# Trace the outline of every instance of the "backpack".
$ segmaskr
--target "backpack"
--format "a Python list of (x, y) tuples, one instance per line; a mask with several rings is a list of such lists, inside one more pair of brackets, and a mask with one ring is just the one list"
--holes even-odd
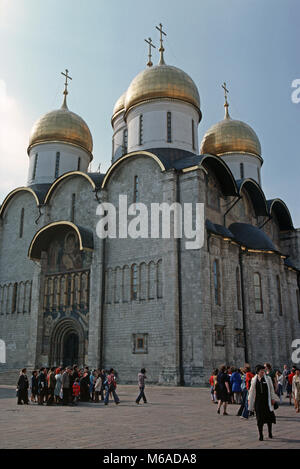
[[(111, 392), (115, 390), (116, 384), (114, 378), (110, 378), (110, 383), (108, 383), (108, 387), (108, 391)], [(106, 381), (108, 382), (108, 380)]]

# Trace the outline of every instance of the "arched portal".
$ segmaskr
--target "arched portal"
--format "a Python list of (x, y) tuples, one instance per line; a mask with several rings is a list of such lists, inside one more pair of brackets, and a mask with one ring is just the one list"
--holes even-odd
[(51, 366), (71, 366), (76, 363), (80, 366), (84, 365), (85, 359), (85, 340), (83, 328), (79, 322), (71, 318), (65, 318), (58, 322), (52, 332), (50, 343), (50, 360)]
[(63, 366), (71, 366), (78, 363), (79, 345), (79, 337), (77, 333), (72, 332), (70, 333), (65, 335), (63, 345)]

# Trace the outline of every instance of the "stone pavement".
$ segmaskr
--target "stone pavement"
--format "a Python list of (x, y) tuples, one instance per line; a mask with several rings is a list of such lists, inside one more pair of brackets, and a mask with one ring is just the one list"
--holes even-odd
[(53, 448), (133, 449), (159, 449), (244, 448), (291, 449), (300, 448), (300, 414), (296, 414), (293, 406), (289, 406), (287, 401), (276, 411), (277, 423), (274, 427), (274, 439), (269, 441), (265, 425), (265, 441), (259, 442), (257, 433), (256, 420), (252, 418), (247, 421), (236, 417), (237, 405), (228, 406), (229, 416), (217, 415), (216, 405), (211, 403), (209, 389), (193, 388), (149, 386), (145, 390), (149, 403), (136, 405), (137, 386), (120, 385), (117, 390), (122, 404), (116, 406), (112, 401), (107, 407), (102, 404), (82, 403), (75, 407), (25, 405), (17, 407), (14, 387), (0, 386), (0, 448)]

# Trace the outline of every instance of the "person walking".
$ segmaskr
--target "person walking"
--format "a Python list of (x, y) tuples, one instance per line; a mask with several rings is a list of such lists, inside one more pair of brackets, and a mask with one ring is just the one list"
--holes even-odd
[[(290, 371), (287, 365), (284, 365), (284, 368), (282, 373), (283, 377), (283, 393), (286, 392), (287, 392), (288, 376), (290, 373)], [(288, 399), (288, 394), (286, 396)]]
[(274, 405), (276, 401), (276, 396), (271, 377), (265, 374), (265, 367), (262, 365), (257, 365), (256, 370), (256, 375), (252, 380), (249, 392), (249, 401), (248, 403), (249, 411), (255, 410), (256, 414), (257, 424), (259, 432), (259, 440), (263, 441), (263, 427), (266, 422), (268, 428), (269, 438), (272, 438), (272, 424), (276, 422), (274, 411)]
[(140, 400), (143, 399), (143, 401), (146, 405), (147, 401), (144, 391), (145, 387), (145, 379), (147, 379), (146, 375), (146, 371), (145, 368), (142, 368), (140, 372), (139, 374), (138, 372), (138, 384), (140, 393), (139, 394), (136, 400), (136, 403), (139, 404)]
[(96, 403), (99, 403), (99, 396), (101, 392), (102, 384), (101, 374), (99, 373), (97, 378), (96, 379), (94, 390), (95, 400)]
[(41, 367), (43, 368), (40, 368), (38, 378), (38, 405), (43, 405), (45, 396), (46, 382), (46, 376), (45, 372), (46, 368), (45, 367)]
[(212, 403), (217, 403), (217, 401), (215, 389), (216, 383), (217, 381), (218, 369), (214, 369), (212, 373), (212, 374), (209, 379), (210, 389), (211, 399)]
[(275, 374), (276, 384), (276, 393), (279, 398), (280, 402), (280, 404), (282, 403), (283, 389), (283, 385), (284, 377), (282, 373), (278, 370), (277, 370)]
[(293, 378), (295, 374), (295, 367), (292, 367), (291, 373), (288, 376), (287, 391), (287, 395), (289, 399), (289, 405), (292, 405), (291, 401), (292, 397), (292, 386)]
[(102, 384), (101, 383), (101, 388), (100, 392), (101, 400), (104, 400), (105, 383), (106, 379), (107, 379), (105, 370), (103, 368), (100, 373), (101, 380)]
[(265, 363), (264, 366), (265, 370), (265, 374), (271, 378), (272, 380), (273, 386), (275, 391), (276, 386), (275, 377), (275, 372), (272, 368), (271, 364), (269, 363)]
[(241, 404), (241, 395), (242, 391), (241, 386), (242, 381), (240, 372), (236, 369), (234, 369), (230, 379), (231, 388), (234, 396), (234, 402), (237, 404)]
[(74, 404), (77, 404), (80, 396), (80, 387), (79, 378), (76, 378), (72, 386), (73, 398)]
[(300, 411), (300, 369), (296, 368), (295, 371), (295, 375), (293, 376), (292, 383), (292, 392), (293, 394), (296, 411), (298, 414)]
[(84, 402), (88, 402), (90, 398), (89, 389), (90, 382), (89, 377), (89, 373), (88, 368), (85, 368), (82, 376), (80, 379), (80, 388), (81, 392), (80, 393), (80, 401)]
[(116, 392), (117, 384), (115, 378), (115, 373), (113, 368), (111, 368), (107, 377), (106, 389), (106, 393), (104, 403), (106, 405), (108, 405), (109, 401), (109, 394), (112, 393), (114, 400), (116, 404), (119, 404), (120, 402), (119, 398)]
[(28, 396), (28, 392), (29, 384), (27, 376), (27, 371), (24, 367), (21, 371), (18, 381), (17, 386), (17, 396), (18, 398), (17, 403), (18, 405), (22, 405), (23, 403), (27, 405), (29, 404)]
[(54, 393), (55, 399), (56, 404), (59, 404), (61, 401), (62, 383), (62, 376), (61, 369), (59, 368), (56, 369), (55, 379), (56, 381)]
[(67, 367), (63, 373), (62, 378), (63, 399), (63, 405), (68, 405), (70, 401), (70, 379), (71, 367)]
[(219, 372), (217, 378), (216, 393), (218, 402), (217, 413), (220, 414), (220, 409), (223, 403), (224, 407), (223, 408), (223, 415), (227, 415), (229, 414), (225, 411), (227, 410), (227, 405), (230, 401), (230, 392), (231, 392), (229, 383), (230, 379), (227, 373), (227, 369), (226, 369), (225, 365), (222, 365), (219, 370)]
[(31, 402), (38, 402), (38, 380), (37, 375), (38, 377), (37, 370), (35, 370), (32, 372), (31, 383)]
[(50, 370), (49, 374), (48, 383), (48, 396), (47, 405), (53, 405), (54, 403), (54, 395), (56, 383), (55, 374), (55, 367), (52, 367)]

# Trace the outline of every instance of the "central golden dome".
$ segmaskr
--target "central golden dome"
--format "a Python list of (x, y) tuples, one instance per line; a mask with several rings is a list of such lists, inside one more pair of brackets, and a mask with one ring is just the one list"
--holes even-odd
[(28, 154), (32, 146), (39, 143), (54, 142), (60, 142), (73, 144), (83, 148), (83, 149), (91, 154), (93, 147), (93, 142), (91, 133), (88, 126), (82, 118), (68, 109), (65, 101), (60, 109), (49, 112), (40, 118), (34, 125), (31, 132), (29, 141)]
[(184, 101), (191, 104), (197, 108), (201, 119), (200, 103), (200, 99), (197, 87), (191, 78), (183, 71), (176, 67), (163, 64), (160, 65), (149, 67), (138, 74), (131, 83), (126, 93), (125, 106), (126, 114), (130, 108), (145, 101), (163, 98), (169, 98)]
[(229, 153), (249, 153), (261, 157), (261, 146), (258, 138), (252, 127), (241, 121), (231, 119), (227, 111), (224, 120), (221, 121), (214, 125), (207, 131), (202, 140), (200, 152), (202, 155), (207, 153), (219, 156)]

